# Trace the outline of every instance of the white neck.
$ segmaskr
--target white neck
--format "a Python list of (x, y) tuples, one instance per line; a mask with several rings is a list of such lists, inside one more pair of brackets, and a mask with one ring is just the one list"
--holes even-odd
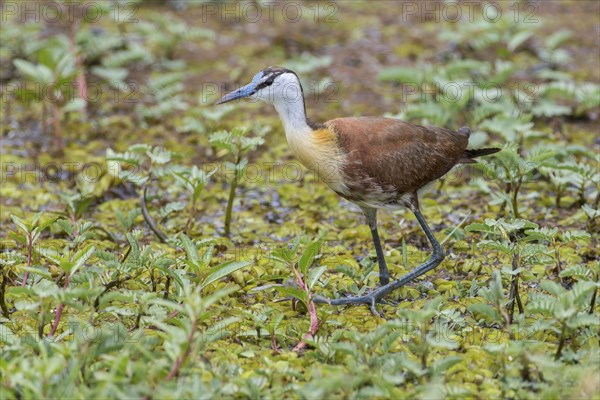
[(336, 144), (335, 134), (328, 129), (314, 130), (307, 123), (304, 101), (301, 88), (297, 78), (292, 74), (285, 74), (281, 76), (279, 90), (274, 92), (272, 103), (275, 107), (281, 119), (289, 146), (292, 152), (304, 166), (312, 170), (329, 186), (339, 193), (347, 193), (347, 188), (342, 179), (341, 169), (345, 160), (344, 156), (340, 153), (339, 148)]
[(312, 129), (307, 125), (306, 116), (303, 97), (298, 96), (297, 97), (275, 102), (274, 105), (278, 113), (283, 124), (284, 130), (289, 141), (290, 136), (300, 135), (309, 133)]
[(315, 146), (314, 140), (311, 135), (313, 131), (307, 124), (303, 98), (299, 96), (296, 98), (283, 101), (276, 101), (273, 103), (282, 121), (287, 141), (292, 152), (307, 168), (312, 169), (318, 161), (316, 157), (319, 153), (319, 148)]
[(287, 141), (292, 152), (307, 168), (314, 169), (315, 165), (323, 163), (324, 159), (329, 158), (329, 154), (324, 153), (325, 149), (317, 144), (313, 136), (313, 130), (307, 123), (303, 96), (300, 83), (296, 75), (292, 73), (285, 73), (276, 78), (275, 82), (265, 90), (257, 92), (257, 97), (264, 101), (273, 104), (279, 115), (283, 125)]
[(277, 77), (275, 81), (268, 87), (256, 93), (257, 97), (265, 102), (273, 104), (277, 111), (283, 124), (285, 132), (289, 142), (291, 137), (312, 132), (306, 121), (306, 114), (302, 89), (298, 77), (293, 73), (284, 73)]

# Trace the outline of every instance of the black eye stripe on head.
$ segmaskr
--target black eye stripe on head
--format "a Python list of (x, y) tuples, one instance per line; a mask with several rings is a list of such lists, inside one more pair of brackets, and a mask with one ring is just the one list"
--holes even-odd
[(279, 76), (285, 73), (290, 72), (294, 73), (293, 72), (289, 70), (281, 68), (282, 69), (276, 68), (269, 68), (262, 71), (264, 72), (263, 77), (267, 75), (267, 79), (263, 82), (259, 83), (256, 88), (256, 90), (259, 90), (272, 85), (275, 79)]

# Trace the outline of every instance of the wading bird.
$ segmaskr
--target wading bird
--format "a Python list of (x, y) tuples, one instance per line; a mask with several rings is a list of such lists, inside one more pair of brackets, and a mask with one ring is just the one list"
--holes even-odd
[[(222, 97), (216, 104), (220, 104), (247, 97), (261, 100), (274, 105), (282, 121), (289, 147), (302, 164), (313, 171), (333, 190), (342, 197), (358, 205), (362, 210), (370, 228), (378, 260), (380, 286), (365, 295), (332, 299), (315, 295), (314, 301), (333, 305), (354, 304), (367, 304), (376, 315), (375, 305), (390, 293), (439, 265), (445, 257), (443, 249), (427, 224), (419, 208), (418, 191), (431, 182), (443, 176), (457, 164), (476, 163), (473, 158), (499, 152), (497, 148), (467, 150), (470, 129), (465, 126), (456, 132), (438, 127), (424, 127), (396, 119), (379, 117), (353, 117), (334, 119), (321, 124), (315, 124), (307, 120), (302, 86), (298, 77), (292, 70), (276, 67), (269, 67), (256, 74), (250, 83)], [(376, 214), (379, 208), (394, 210), (405, 206), (413, 213), (432, 246), (433, 252), (429, 259), (399, 279), (391, 281), (378, 234)]]

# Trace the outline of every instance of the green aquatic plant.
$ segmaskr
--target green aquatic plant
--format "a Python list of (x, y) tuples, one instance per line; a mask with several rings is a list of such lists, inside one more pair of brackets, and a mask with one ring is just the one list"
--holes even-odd
[(145, 124), (163, 119), (179, 111), (184, 111), (188, 109), (189, 105), (185, 98), (183, 81), (184, 77), (183, 73), (177, 72), (173, 72), (152, 76), (149, 80), (147, 86), (140, 88), (141, 100), (136, 106), (136, 111), (141, 121)]
[(288, 247), (278, 249), (272, 252), (271, 257), (275, 262), (280, 263), (291, 272), (290, 284), (286, 285), (278, 285), (273, 287), (280, 293), (301, 302), (308, 311), (310, 318), (310, 326), (307, 332), (299, 343), (295, 346), (293, 350), (299, 352), (305, 349), (307, 345), (307, 341), (312, 340), (318, 331), (319, 323), (315, 304), (312, 299), (313, 297), (313, 289), (327, 268), (323, 265), (316, 268), (311, 268), (316, 260), (321, 257), (320, 253), (321, 241), (319, 240), (308, 243), (302, 251), (299, 258), (296, 260), (301, 241), (300, 236)]
[(487, 317), (494, 322), (498, 322), (510, 339), (514, 339), (514, 331), (511, 329), (512, 319), (511, 315), (507, 312), (507, 308), (513, 307), (515, 299), (507, 298), (504, 293), (504, 288), (502, 282), (501, 274), (496, 271), (493, 274), (488, 286), (480, 289), (479, 288), (477, 293), (481, 298), (485, 300), (485, 303), (476, 303), (470, 304), (468, 308), (471, 313)]
[(546, 280), (540, 284), (541, 288), (549, 294), (538, 294), (530, 301), (531, 305), (531, 311), (550, 318), (551, 320), (551, 328), (558, 336), (558, 342), (555, 354), (555, 360), (562, 356), (565, 346), (577, 331), (588, 328), (595, 329), (600, 325), (600, 322), (595, 315), (588, 313), (588, 307), (590, 303), (590, 299), (600, 287), (597, 282), (585, 281), (580, 281), (574, 284), (570, 291), (564, 288), (552, 281)]
[(547, 243), (553, 252), (556, 267), (555, 268), (555, 272), (562, 278), (563, 266), (564, 263), (561, 258), (561, 248), (571, 243), (581, 243), (586, 244), (591, 240), (591, 236), (588, 232), (582, 231), (563, 231), (559, 233), (559, 228), (541, 228), (530, 229), (525, 231), (526, 236), (522, 241), (529, 242), (536, 241), (538, 242)]
[(177, 241), (186, 253), (185, 259), (183, 259), (183, 263), (190, 273), (190, 277), (191, 281), (197, 283), (201, 289), (202, 289), (232, 274), (241, 269), (251, 265), (250, 261), (241, 260), (227, 261), (219, 264), (211, 268), (210, 263), (213, 256), (215, 243), (210, 240), (205, 240), (198, 242), (201, 246), (203, 253), (199, 255), (199, 251), (197, 245), (194, 241), (184, 234), (180, 234)]
[(206, 40), (211, 40), (215, 38), (215, 33), (209, 29), (196, 26), (191, 26), (183, 20), (172, 14), (168, 13), (153, 13), (147, 19), (135, 25), (135, 29), (145, 38), (146, 45), (156, 54), (157, 58), (170, 61), (175, 59), (176, 52), (181, 45), (187, 41)]
[(191, 199), (188, 204), (189, 213), (185, 228), (186, 232), (190, 230), (195, 216), (197, 203), (205, 186), (209, 181), (211, 177), (217, 170), (216, 168), (209, 172), (205, 172), (196, 166), (192, 166), (191, 168), (181, 168), (173, 171), (173, 177), (178, 180), (181, 185), (187, 190)]
[[(39, 214), (30, 221), (25, 221), (13, 215), (13, 222), (26, 233), (27, 259), (22, 285), (22, 293), (16, 293), (15, 305), (16, 309), (27, 313), (38, 321), (38, 335), (41, 339), (45, 334), (44, 329), (49, 320), (54, 318), (47, 336), (53, 337), (56, 333), (65, 307), (69, 305), (77, 309), (81, 307), (81, 300), (86, 298), (87, 294), (79, 295), (77, 289), (71, 287), (72, 281), (77, 280), (76, 275), (84, 266), (96, 250), (95, 246), (86, 244), (90, 236), (89, 232), (92, 226), (89, 222), (71, 224), (68, 220), (54, 218), (39, 224)], [(52, 224), (58, 229), (68, 235), (69, 240), (65, 246), (50, 246), (46, 244), (38, 245), (32, 248), (33, 244), (37, 241), (41, 232)], [(35, 265), (31, 264), (34, 250), (39, 257)], [(27, 280), (30, 273), (34, 276), (33, 280), (28, 285)], [(11, 236), (18, 240), (24, 239), (17, 234)], [(51, 307), (56, 307), (52, 318)]]
[[(36, 85), (35, 90), (19, 90), (23, 93), (19, 97), (27, 101), (34, 101), (42, 104), (43, 109), (49, 104), (53, 129), (53, 145), (56, 151), (62, 151), (64, 147), (63, 131), (62, 124), (64, 114), (70, 112), (80, 112), (85, 106), (85, 99), (78, 97), (74, 83), (80, 72), (77, 67), (75, 57), (72, 53), (67, 39), (63, 37), (54, 37), (46, 40), (44, 45), (31, 56), (34, 62), (23, 59), (15, 59), (13, 63), (25, 81)], [(43, 112), (41, 125), (45, 126), (46, 122)]]
[(131, 145), (127, 152), (117, 153), (111, 149), (107, 150), (107, 161), (109, 174), (125, 182), (130, 182), (139, 187), (141, 192), (140, 196), (141, 212), (150, 228), (163, 242), (167, 242), (168, 238), (161, 230), (149, 213), (147, 205), (148, 197), (148, 183), (154, 179), (163, 180), (169, 179), (177, 183), (187, 192), (188, 198), (187, 202), (177, 200), (166, 202), (158, 212), (163, 219), (172, 213), (176, 213), (188, 208), (188, 217), (185, 227), (186, 231), (192, 228), (192, 224), (195, 216), (197, 203), (206, 185), (216, 170), (205, 172), (195, 166), (189, 167), (173, 163), (173, 159), (179, 156), (161, 147), (154, 147), (146, 145)]
[(486, 161), (479, 162), (475, 167), (481, 170), (486, 178), (490, 179), (495, 184), (500, 186), (501, 190), (491, 192), (497, 203), (505, 204), (509, 209), (512, 216), (517, 219), (521, 217), (521, 208), (519, 200), (519, 196), (525, 185), (536, 181), (539, 169), (550, 159), (556, 154), (553, 150), (549, 150), (541, 148), (536, 150), (525, 156), (521, 156), (517, 151), (515, 146), (510, 146)]
[[(74, 4), (61, 3), (62, 19), (52, 22), (54, 2), (2, 2), (0, 69), (3, 87), (0, 189), (0, 381), (2, 398), (289, 398), (316, 399), (419, 398), (544, 399), (595, 398), (600, 391), (598, 345), (599, 216), (597, 116), (600, 99), (594, 56), (599, 50), (592, 39), (596, 6), (559, 8), (547, 2), (480, 4), (441, 2), (414, 9), (414, 2), (397, 3), (398, 16), (391, 16), (389, 2), (292, 3), (187, 1), (185, 11), (173, 11), (173, 1), (117, 1)], [(234, 175), (235, 152), (210, 144), (210, 134), (240, 126), (239, 105), (208, 107), (225, 81), (237, 82), (265, 62), (294, 68), (306, 82), (306, 106), (324, 120), (344, 115), (377, 115), (387, 111), (418, 123), (471, 128), (470, 149), (503, 142), (510, 159), (490, 159), (486, 169), (468, 169), (471, 187), (447, 180), (444, 194), (425, 192), (419, 200), (438, 229), (436, 238), (452, 237), (443, 266), (420, 282), (401, 288), (394, 304), (380, 304), (386, 319), (371, 315), (367, 308), (316, 307), (318, 330), (308, 337), (312, 319), (305, 300), (319, 293), (366, 294), (377, 278), (368, 227), (355, 219), (359, 211), (311, 176), (290, 180), (284, 169), (290, 154), (283, 134), (264, 136), (266, 144), (244, 155), (248, 162), (234, 192), (230, 237), (220, 237)], [(95, 99), (88, 102), (87, 121), (80, 110), (62, 112), (61, 128), (66, 148), (62, 158), (46, 151), (53, 141), (52, 105), (24, 92), (37, 84), (17, 69), (15, 59), (44, 66), (38, 55), (49, 39), (64, 40), (64, 50), (81, 57), (74, 83), (83, 72)], [(391, 271), (398, 277), (423, 256), (424, 236), (406, 234), (405, 213), (399, 224), (386, 212), (379, 219), (386, 232), (384, 252)], [(341, 100), (320, 109), (311, 95), (334, 80)], [(274, 163), (269, 185), (251, 169)], [(455, 211), (467, 209), (475, 228), (464, 230)], [(213, 28), (218, 37), (187, 35), (192, 28)], [(272, 116), (258, 112), (257, 123), (281, 129)], [(85, 165), (101, 161), (107, 148), (108, 161), (93, 174)], [(501, 21), (481, 21), (482, 12), (488, 17), (502, 7)], [(165, 243), (146, 226), (146, 217), (164, 236)], [(74, 271), (70, 266), (92, 249), (93, 253)], [(271, 256), (296, 247), (283, 262)], [(447, 21), (458, 8), (463, 12), (459, 22)], [(80, 10), (92, 18), (99, 9), (99, 21), (82, 20)], [(514, 209), (528, 222), (521, 228)], [(248, 23), (260, 8), (260, 21)], [(300, 342), (306, 344), (300, 353), (292, 351)], [(297, 22), (290, 22), (296, 11), (303, 13)], [(568, 18), (571, 34), (562, 30)], [(536, 160), (543, 152), (554, 156)]]
[(255, 135), (251, 137), (247, 134), (251, 132), (249, 128), (243, 127), (241, 128), (235, 128), (230, 131), (219, 131), (210, 135), (209, 140), (210, 144), (216, 149), (218, 153), (229, 157), (229, 161), (224, 162), (224, 168), (232, 175), (229, 182), (230, 186), (225, 216), (224, 229), (224, 235), (229, 236), (231, 229), (231, 223), (233, 211), (233, 206), (236, 194), (236, 190), (244, 175), (245, 169), (249, 162), (247, 156), (251, 152), (255, 150), (264, 143), (264, 137), (270, 129), (267, 127), (257, 127), (251, 131)]
[[(507, 221), (500, 219), (498, 220), (486, 219), (484, 223), (476, 223), (468, 225), (465, 229), (467, 231), (484, 233), (492, 239), (484, 239), (478, 243), (478, 247), (497, 251), (509, 257), (510, 261), (510, 267), (504, 266), (501, 270), (502, 273), (511, 277), (511, 281), (510, 290), (507, 303), (508, 312), (507, 316), (509, 325), (513, 320), (515, 305), (517, 305), (520, 315), (525, 312), (524, 306), (519, 291), (519, 279), (523, 273), (527, 272), (523, 267), (529, 262), (537, 261), (537, 258), (544, 256), (546, 252), (545, 247), (540, 247), (535, 244), (529, 243), (523, 240), (524, 234), (529, 230), (537, 228), (538, 225), (529, 221), (518, 219)], [(502, 303), (497, 298), (494, 303), (497, 308)]]
[(21, 283), (21, 286), (26, 287), (28, 278), (30, 272), (33, 267), (34, 247), (39, 240), (42, 232), (50, 226), (54, 222), (56, 218), (51, 218), (41, 222), (42, 213), (37, 213), (29, 219), (23, 219), (15, 215), (11, 215), (11, 218), (16, 227), (19, 228), (16, 232), (10, 232), (9, 237), (26, 247), (26, 264), (23, 268), (24, 272)]
[(432, 366), (430, 358), (431, 354), (436, 349), (457, 349), (458, 343), (452, 339), (453, 333), (453, 327), (463, 318), (459, 315), (455, 315), (450, 311), (441, 311), (440, 307), (442, 300), (441, 296), (427, 302), (421, 310), (405, 310), (399, 311), (400, 320), (397, 324), (401, 327), (404, 326), (408, 327), (407, 333), (413, 337), (413, 341), (408, 341), (408, 347), (413, 354), (417, 355), (420, 361), (420, 367), (422, 375), (427, 375), (431, 378), (443, 373), (449, 368), (460, 361), (460, 357), (452, 356), (437, 360)]

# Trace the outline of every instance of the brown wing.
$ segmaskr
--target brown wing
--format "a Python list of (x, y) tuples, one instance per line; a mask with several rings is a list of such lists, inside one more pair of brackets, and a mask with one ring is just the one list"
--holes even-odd
[(414, 192), (428, 183), (441, 177), (455, 165), (463, 155), (468, 143), (468, 132), (457, 133), (446, 129), (421, 126), (395, 119), (376, 117), (361, 117), (357, 118), (344, 118), (328, 121), (325, 125), (329, 127), (337, 134), (338, 144), (347, 155), (343, 172), (347, 180), (351, 196), (344, 196), (352, 200), (358, 201), (369, 196), (371, 202), (378, 193), (382, 204), (397, 201), (401, 195)]

